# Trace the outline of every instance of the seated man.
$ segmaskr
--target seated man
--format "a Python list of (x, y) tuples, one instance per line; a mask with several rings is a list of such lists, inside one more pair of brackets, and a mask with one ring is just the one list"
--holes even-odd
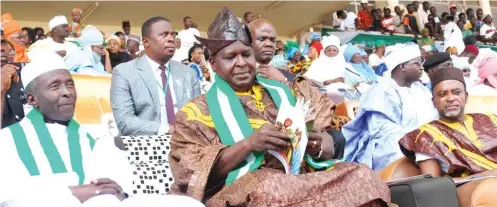
[[(14, 206), (18, 207), (45, 206), (70, 207), (85, 206), (121, 206), (126, 204), (119, 201), (127, 198), (126, 192), (130, 192), (132, 183), (131, 169), (125, 155), (115, 147), (113, 139), (96, 140), (83, 130), (81, 126), (73, 118), (77, 95), (73, 79), (62, 58), (52, 51), (35, 51), (41, 49), (36, 49), (30, 53), (31, 62), (24, 67), (21, 73), (22, 83), (24, 84), (27, 102), (34, 107), (21, 121), (1, 130), (0, 135), (0, 162), (4, 168), (0, 173), (0, 206), (5, 207)], [(190, 199), (190, 205), (195, 205), (196, 201)], [(148, 205), (142, 201), (141, 206)]]
[[(421, 170), (422, 174), (431, 174), (435, 176), (450, 175), (456, 182), (468, 176), (474, 177), (490, 175), (497, 175), (497, 144), (495, 141), (497, 133), (497, 115), (473, 114), (465, 114), (464, 109), (467, 102), (468, 95), (462, 71), (456, 68), (451, 67), (434, 73), (431, 78), (433, 85), (433, 103), (438, 111), (440, 118), (424, 125), (419, 128), (405, 135), (399, 142), (402, 150), (407, 157), (417, 162)], [(458, 198), (462, 206), (469, 206), (471, 198), (471, 194), (467, 194), (476, 186), (468, 183), (458, 187)]]
[[(424, 71), (428, 74), (428, 77), (431, 77), (434, 72), (444, 68), (451, 67), (453, 66), (453, 62), (449, 53), (445, 52), (441, 52), (428, 56), (423, 64)], [(426, 85), (427, 89), (431, 89), (431, 82)]]
[(431, 102), (431, 94), (426, 87), (419, 82), (422, 72), (420, 53), (418, 45), (408, 45), (393, 51), (385, 57), (385, 62), (388, 69), (383, 75), (385, 78), (374, 84), (372, 86), (368, 92), (362, 95), (360, 105), (355, 119), (348, 123), (342, 128), (342, 132), (346, 139), (345, 153), (344, 157), (346, 161), (365, 163), (374, 170), (377, 171), (382, 169), (399, 158), (403, 157), (402, 153), (398, 147), (398, 141), (402, 136), (416, 128), (435, 119), (437, 115)]
[[(256, 74), (256, 62), (248, 34), (227, 8), (223, 8), (209, 28), (208, 39), (197, 37), (200, 42), (208, 48), (211, 54), (210, 62), (217, 75), (215, 82), (207, 94), (194, 99), (179, 111), (171, 144), (170, 162), (175, 182), (171, 190), (172, 193), (188, 195), (205, 202), (207, 206), (283, 206), (290, 205), (313, 206), (317, 205), (326, 206), (379, 206), (390, 202), (389, 191), (386, 185), (367, 166), (351, 163), (337, 163), (333, 165), (330, 161), (333, 156), (333, 139), (325, 130), (330, 127), (334, 118), (333, 103), (308, 84), (302, 77), (293, 82), (292, 87), (295, 97), (290, 88), (284, 84), (263, 78)], [(267, 152), (271, 150), (279, 151), (290, 147), (288, 135), (274, 130), (274, 125), (281, 102), (294, 103), (297, 97), (310, 102), (317, 114), (305, 153), (306, 154), (298, 175), (286, 175), (283, 166), (277, 159)]]

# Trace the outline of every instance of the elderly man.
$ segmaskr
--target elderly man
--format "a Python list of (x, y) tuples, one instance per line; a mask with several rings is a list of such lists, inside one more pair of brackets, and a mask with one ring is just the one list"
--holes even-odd
[(387, 76), (377, 83), (373, 84), (369, 91), (362, 95), (360, 105), (355, 119), (348, 123), (342, 128), (342, 132), (346, 139), (345, 154), (345, 160), (350, 161), (364, 163), (376, 171), (380, 170), (396, 160), (404, 156), (398, 147), (398, 141), (402, 136), (416, 128), (436, 118), (436, 112), (431, 102), (431, 92), (419, 82), (422, 72), (420, 53), (418, 45), (408, 45), (393, 51), (385, 57), (385, 63), (388, 69), (387, 74), (391, 73), (391, 77)]
[(113, 114), (121, 135), (163, 135), (170, 132), (171, 127), (175, 121), (175, 115), (177, 111), (192, 99), (201, 94), (200, 85), (195, 75), (195, 71), (180, 63), (171, 59), (175, 52), (174, 40), (177, 34), (169, 21), (163, 17), (154, 17), (144, 22), (142, 26), (142, 40), (145, 50), (145, 55), (128, 62), (120, 64), (113, 69), (113, 73), (110, 98)]
[[(34, 107), (23, 120), (0, 131), (0, 160), (9, 170), (0, 170), (0, 204), (7, 207), (14, 206), (18, 207), (39, 206), (69, 206), (73, 207), (82, 206), (127, 206), (120, 202), (128, 197), (124, 192), (131, 192), (132, 178), (131, 169), (125, 154), (116, 147), (113, 139), (102, 139), (96, 140), (84, 131), (83, 127), (73, 119), (77, 95), (73, 79), (62, 58), (51, 51), (36, 49), (31, 52), (31, 62), (23, 68), (21, 73), (28, 103)], [(130, 202), (146, 202), (138, 197)], [(169, 202), (170, 198), (163, 198), (162, 202)], [(198, 203), (190, 200), (190, 204), (198, 205)], [(171, 197), (171, 204), (176, 197)]]
[[(453, 63), (450, 54), (446, 52), (440, 52), (429, 56), (428, 56), (423, 64), (424, 69), (428, 76), (429, 78), (435, 72), (444, 68), (451, 67), (453, 66)], [(431, 89), (431, 83), (429, 83), (425, 86), (429, 89)]]
[(67, 18), (61, 15), (60, 16), (56, 16), (51, 19), (48, 24), (50, 31), (51, 29), (52, 37), (48, 38), (42, 41), (38, 41), (30, 47), (30, 49), (39, 48), (47, 49), (51, 50), (64, 57), (68, 55), (79, 48), (74, 44), (65, 40), (69, 35), (69, 30)]
[[(351, 163), (333, 163), (329, 162), (333, 155), (333, 139), (324, 131), (331, 126), (333, 118), (333, 104), (302, 79), (295, 80), (291, 89), (282, 83), (256, 76), (256, 61), (250, 43), (250, 39), (243, 26), (227, 8), (223, 9), (209, 28), (209, 39), (196, 37), (207, 46), (211, 54), (210, 62), (216, 74), (216, 80), (208, 93), (193, 100), (179, 111), (171, 144), (170, 162), (175, 180), (172, 193), (185, 194), (206, 202), (206, 206), (285, 206), (290, 205), (313, 206), (371, 206), (389, 203), (389, 193), (386, 187), (371, 170), (362, 165)], [(295, 104), (296, 97), (309, 101), (317, 116), (314, 121), (313, 132), (303, 134), (309, 138), (302, 168), (297, 168), (297, 175), (286, 175), (282, 164), (268, 150), (280, 151), (290, 147), (289, 138), (285, 133), (275, 130), (274, 125), (279, 107), (285, 104)], [(231, 27), (222, 27), (229, 22)]]
[(74, 51), (65, 58), (65, 62), (68, 68), (71, 72), (89, 74), (108, 74), (104, 66), (101, 62), (101, 57), (108, 54), (105, 50), (103, 46), (104, 40), (103, 34), (93, 25), (89, 25), (81, 32), (81, 36), (77, 40), (80, 47)]
[[(497, 144), (495, 140), (497, 132), (497, 116), (494, 114), (465, 114), (464, 110), (468, 97), (464, 78), (461, 70), (450, 67), (434, 72), (431, 77), (433, 98), (433, 104), (437, 108), (440, 118), (429, 123), (423, 125), (419, 128), (405, 135), (399, 142), (403, 152), (410, 159), (417, 162), (422, 174), (430, 174), (434, 176), (450, 175), (456, 182), (462, 180), (469, 179), (465, 176), (475, 177), (486, 176), (490, 175), (497, 176)], [(461, 206), (470, 206), (471, 194), (476, 185), (469, 183), (458, 187), (458, 196)]]

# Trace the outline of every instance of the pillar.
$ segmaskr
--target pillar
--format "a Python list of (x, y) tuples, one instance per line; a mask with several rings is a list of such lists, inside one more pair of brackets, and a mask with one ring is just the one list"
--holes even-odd
[(479, 0), (480, 9), (481, 7), (485, 15), (486, 14), (493, 14), (491, 13), (491, 9), (490, 5), (489, 0)]

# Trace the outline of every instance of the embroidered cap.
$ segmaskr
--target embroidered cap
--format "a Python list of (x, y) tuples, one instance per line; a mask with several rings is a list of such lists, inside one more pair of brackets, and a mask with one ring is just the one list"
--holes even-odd
[(435, 71), (431, 77), (430, 76), (430, 80), (432, 84), (432, 91), (434, 90), (435, 86), (439, 83), (443, 81), (450, 80), (456, 80), (461, 82), (465, 85), (464, 75), (463, 74), (462, 70), (453, 67), (450, 67), (446, 68), (442, 69), (444, 70), (439, 70)]
[(228, 8), (223, 7), (221, 11), (217, 16), (213, 22), (209, 27), (207, 33), (208, 38), (204, 38), (197, 36), (195, 36), (200, 43), (208, 48), (211, 55), (216, 53), (221, 50), (225, 47), (237, 41), (240, 41), (249, 46), (252, 42), (248, 28), (241, 24)]

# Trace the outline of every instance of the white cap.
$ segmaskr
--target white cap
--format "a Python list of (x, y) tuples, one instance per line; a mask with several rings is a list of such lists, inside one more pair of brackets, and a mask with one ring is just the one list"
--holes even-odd
[(56, 27), (60, 25), (67, 24), (68, 24), (67, 18), (65, 16), (61, 15), (57, 16), (56, 16), (49, 21), (48, 26), (49, 24), (49, 29), (51, 30)]
[(462, 70), (465, 69), (469, 69), (470, 67), (469, 61), (469, 57), (465, 57), (451, 56), (451, 57), (453, 64), (454, 67)]
[(426, 52), (429, 52), (433, 50), (431, 45), (425, 45), (420, 48), (424, 49)]
[(418, 45), (405, 45), (407, 46), (402, 46), (395, 48), (385, 57), (385, 63), (388, 69), (388, 70), (392, 70), (397, 66), (400, 64), (407, 62), (413, 59), (421, 56), (420, 50)]
[(31, 82), (38, 77), (43, 74), (47, 72), (55, 70), (62, 69), (68, 70), (66, 65), (62, 57), (51, 50), (39, 49), (33, 49), (32, 51), (28, 52), (28, 56), (31, 61), (27, 65), (22, 68), (21, 73), (21, 77), (24, 88)]

